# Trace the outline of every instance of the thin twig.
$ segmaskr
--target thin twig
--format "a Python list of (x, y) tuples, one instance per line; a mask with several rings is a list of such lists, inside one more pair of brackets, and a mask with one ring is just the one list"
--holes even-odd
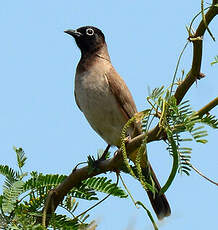
[(216, 185), (217, 187), (218, 185), (218, 183), (212, 180), (206, 176), (195, 167), (191, 164), (188, 162), (187, 162), (192, 169), (201, 176), (210, 182)]
[[(58, 206), (64, 209), (73, 216), (74, 220), (76, 217), (73, 213), (74, 212), (72, 212), (62, 205), (60, 205)], [(82, 225), (83, 222), (82, 221), (78, 219), (78, 220)]]
[(122, 177), (121, 176), (120, 174), (119, 176), (123, 185), (125, 189), (129, 195), (132, 201), (137, 208), (136, 203), (136, 201), (134, 199), (132, 195), (128, 189), (128, 188), (125, 183)]
[(189, 41), (187, 41), (180, 54), (177, 62), (176, 67), (173, 78), (172, 83), (170, 90), (170, 94), (171, 96), (172, 92), (175, 81), (178, 69), (181, 59), (182, 56), (185, 50), (189, 43)]
[[(199, 12), (199, 13), (195, 15), (195, 16), (192, 20), (189, 27), (188, 32), (190, 37), (192, 35), (191, 31), (192, 25), (196, 18), (201, 14), (202, 14), (202, 11)], [(204, 11), (210, 8), (211, 6), (204, 8)]]
[(204, 22), (206, 28), (208, 32), (213, 40), (214, 42), (215, 40), (215, 39), (207, 24), (204, 12), (204, 0), (201, 0), (201, 9), (202, 19)]
[[(81, 216), (88, 212), (89, 211), (97, 206), (108, 198), (111, 194), (109, 194), (106, 196), (101, 200), (86, 210), (80, 214), (75, 217), (77, 219)], [(118, 173), (117, 175), (116, 173), (117, 177), (116, 185), (118, 185), (119, 179)]]

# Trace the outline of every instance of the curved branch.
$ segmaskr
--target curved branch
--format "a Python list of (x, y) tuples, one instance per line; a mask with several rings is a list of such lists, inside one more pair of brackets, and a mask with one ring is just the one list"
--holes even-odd
[[(121, 151), (119, 149), (113, 158), (101, 161), (98, 164), (98, 170), (94, 171), (91, 174), (88, 166), (86, 166), (82, 168), (74, 170), (62, 183), (53, 190), (48, 193), (52, 192), (52, 199), (47, 200), (46, 204), (46, 208), (47, 214), (51, 214), (53, 210), (54, 211), (55, 211), (60, 202), (63, 200), (66, 195), (72, 188), (77, 186), (78, 185), (84, 180), (100, 174), (113, 171), (117, 171), (117, 170), (122, 168), (123, 164), (123, 157)], [(145, 133), (140, 135), (130, 140), (127, 144), (126, 148), (129, 155), (137, 148), (140, 146), (145, 137)], [(147, 143), (148, 143), (158, 139), (154, 138), (157, 137), (157, 133), (159, 129), (155, 128), (148, 132), (147, 137)], [(50, 197), (50, 195), (47, 196)]]
[[(192, 41), (193, 45), (193, 56), (192, 65), (191, 69), (182, 83), (178, 87), (176, 90), (175, 95), (178, 104), (181, 102), (185, 95), (192, 85), (198, 78), (201, 75), (200, 72), (202, 57), (202, 52), (203, 36), (206, 30), (206, 27), (204, 21), (202, 20), (199, 25), (195, 33), (190, 39)], [(218, 0), (213, 1), (213, 4), (206, 14), (205, 19), (208, 25), (212, 20), (218, 13), (218, 7), (214, 4), (218, 4)]]

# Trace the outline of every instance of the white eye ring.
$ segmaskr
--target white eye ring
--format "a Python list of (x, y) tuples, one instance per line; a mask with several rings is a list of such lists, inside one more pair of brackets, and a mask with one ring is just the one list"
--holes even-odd
[(94, 30), (91, 28), (87, 28), (86, 30), (86, 34), (90, 36), (92, 36), (94, 34)]

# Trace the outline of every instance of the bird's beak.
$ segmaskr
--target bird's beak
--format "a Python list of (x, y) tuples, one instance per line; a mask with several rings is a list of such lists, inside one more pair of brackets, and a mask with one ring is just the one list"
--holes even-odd
[(76, 30), (65, 30), (64, 32), (74, 37), (75, 38), (79, 37), (83, 34), (81, 33)]

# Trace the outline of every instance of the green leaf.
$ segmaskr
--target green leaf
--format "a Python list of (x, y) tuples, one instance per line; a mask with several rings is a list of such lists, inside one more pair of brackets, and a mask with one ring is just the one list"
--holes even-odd
[(201, 118), (201, 123), (203, 123), (215, 129), (218, 129), (218, 119), (213, 115), (208, 114), (202, 117), (204, 118)]
[(0, 165), (0, 174), (1, 174), (9, 179), (14, 181), (18, 180), (20, 175), (19, 176), (19, 172), (16, 171), (9, 167), (10, 166), (4, 165)]
[(208, 141), (204, 139), (199, 139), (201, 140), (196, 140), (196, 142), (204, 144), (206, 144)]
[(13, 148), (16, 153), (17, 157), (18, 168), (19, 166), (20, 170), (24, 165), (27, 158), (25, 155), (25, 154), (22, 148), (17, 148), (14, 146)]
[(89, 188), (84, 184), (81, 184), (79, 187), (75, 188), (72, 189), (69, 194), (73, 197), (76, 198), (78, 198), (88, 200), (98, 200), (98, 196), (97, 198), (95, 191), (94, 193), (93, 189)]
[(36, 172), (32, 172), (31, 174), (33, 177), (26, 181), (24, 185), (24, 189), (25, 191), (29, 190), (33, 190), (36, 189), (36, 190), (40, 188), (47, 188), (48, 190), (54, 187), (55, 187), (61, 183), (67, 176), (63, 175), (53, 174), (55, 175), (49, 174), (44, 175), (42, 174), (37, 174)]
[(179, 140), (183, 142), (184, 141), (193, 141), (193, 139), (191, 138), (184, 138)]
[(22, 181), (15, 181), (10, 188), (4, 189), (3, 194), (2, 205), (2, 209), (4, 213), (11, 213), (14, 209), (18, 199), (19, 195), (23, 192), (23, 188), (24, 182)]
[(192, 148), (186, 147), (181, 147), (179, 148), (180, 152), (182, 150), (192, 151)]
[(72, 196), (68, 194), (64, 200), (63, 205), (65, 208), (73, 213), (76, 209), (77, 208), (79, 203), (75, 201), (77, 200), (74, 198), (72, 198)]
[(151, 99), (155, 100), (162, 95), (163, 95), (164, 91), (164, 86), (159, 87), (161, 88), (155, 88), (149, 96)]
[(50, 220), (49, 225), (49, 227), (52, 227), (53, 229), (66, 230), (78, 230), (78, 226), (79, 226), (77, 219), (71, 219), (64, 215), (60, 215), (54, 214), (53, 215)]
[(20, 177), (19, 173), (8, 166), (6, 165), (0, 165), (0, 174), (4, 175), (6, 177), (4, 183), (3, 187), (4, 189), (8, 189), (12, 186), (15, 181), (20, 180), (17, 178), (21, 178)]
[(182, 169), (181, 168), (181, 172), (186, 174), (187, 176), (191, 176), (190, 175), (189, 171)]
[(218, 63), (218, 55), (214, 57), (214, 61), (211, 62), (211, 66)]
[(204, 128), (204, 126), (200, 126), (195, 128), (194, 128), (190, 131), (195, 132), (196, 131)]
[(127, 195), (124, 190), (123, 190), (114, 183), (111, 183), (111, 180), (106, 177), (93, 177), (88, 179), (81, 182), (87, 186), (87, 187), (92, 189), (96, 191), (102, 192), (108, 194), (122, 198), (126, 198), (127, 196)]

